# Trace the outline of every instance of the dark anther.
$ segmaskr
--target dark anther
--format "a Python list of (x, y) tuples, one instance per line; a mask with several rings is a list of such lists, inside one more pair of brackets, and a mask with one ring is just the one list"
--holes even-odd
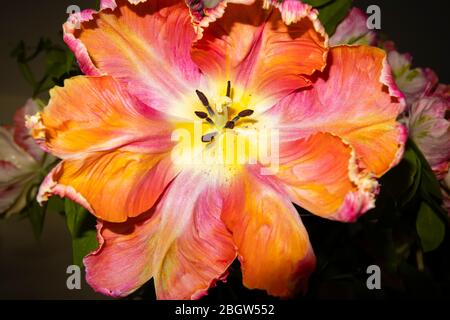
[(198, 90), (196, 90), (196, 93), (198, 97), (201, 102), (206, 108), (208, 112), (211, 117), (214, 116), (214, 112), (212, 108), (210, 107), (209, 102), (205, 94)]
[(208, 114), (204, 112), (200, 111), (195, 111), (196, 116), (200, 118), (201, 119), (206, 119), (208, 116)]
[(224, 128), (231, 129), (233, 129), (235, 125), (235, 122), (233, 121), (228, 121), (225, 126)]
[(227, 83), (227, 87), (226, 96), (230, 98), (231, 96), (231, 83), (229, 80)]
[(208, 117), (206, 117), (205, 120), (210, 124), (214, 126), (215, 125), (212, 119)]
[(250, 109), (245, 109), (247, 110), (244, 110), (240, 112), (239, 112), (238, 116), (241, 117), (247, 117), (253, 114), (254, 112), (254, 111)]
[(197, 90), (196, 89), (196, 93), (198, 97), (202, 103), (205, 107), (208, 106), (209, 106), (209, 102), (206, 96), (201, 91)]
[(211, 142), (217, 134), (219, 132), (213, 132), (211, 133), (210, 133), (203, 135), (201, 139), (203, 143), (204, 142)]

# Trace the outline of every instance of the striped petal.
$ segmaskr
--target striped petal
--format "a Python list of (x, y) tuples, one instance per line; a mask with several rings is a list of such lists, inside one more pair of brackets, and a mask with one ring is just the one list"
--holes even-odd
[(35, 114), (40, 110), (37, 104), (33, 99), (29, 99), (23, 107), (17, 110), (14, 116), (14, 142), (18, 145), (34, 158), (37, 162), (41, 161), (42, 157), (45, 153), (39, 147), (36, 143), (33, 138), (30, 134), (29, 130), (26, 126), (26, 118)]
[(224, 13), (228, 3), (252, 4), (255, 0), (186, 0), (186, 4), (189, 6), (192, 18), (193, 25), (195, 29), (199, 39), (203, 36), (203, 29), (209, 26), (209, 24), (213, 22), (222, 17)]
[(375, 45), (376, 41), (376, 33), (372, 30), (368, 29), (367, 25), (367, 21), (368, 17), (363, 11), (358, 8), (354, 7), (349, 12), (345, 19), (338, 25), (334, 34), (330, 39), (330, 45), (333, 46), (344, 44), (353, 45)]
[(289, 141), (308, 137), (316, 132), (327, 132), (340, 137), (356, 151), (356, 159), (361, 167), (379, 177), (399, 162), (407, 135), (405, 128), (396, 122), (396, 118), (403, 110), (405, 105), (403, 95), (396, 87), (386, 60), (386, 55), (383, 50), (371, 47), (359, 46), (340, 46), (331, 49), (327, 69), (322, 76), (316, 78), (314, 84), (311, 88), (305, 89), (288, 97), (263, 115), (261, 122), (273, 127), (279, 127), (281, 139)]
[(447, 118), (450, 111), (450, 101), (447, 99), (438, 97), (424, 97), (412, 104), (409, 111), (409, 115), (407, 121), (410, 136), (418, 146), (425, 156), (428, 162), (440, 179), (444, 177), (448, 170), (450, 158), (450, 122)]
[(293, 202), (317, 215), (330, 219), (348, 222), (356, 220), (359, 216), (375, 206), (375, 196), (378, 191), (378, 184), (371, 174), (358, 168), (354, 151), (351, 147), (343, 142), (340, 138), (327, 133), (318, 133), (307, 138), (283, 143), (280, 147), (280, 166), (276, 175), (284, 184)]
[(237, 255), (229, 233), (220, 219), (220, 213), (223, 201), (214, 180), (203, 179), (201, 173), (183, 172), (173, 181), (157, 206), (149, 213), (135, 221), (130, 220), (123, 224), (103, 224), (100, 229), (101, 248), (85, 259), (88, 282), (98, 291), (115, 296), (124, 296), (132, 292), (153, 276), (158, 299), (196, 299), (206, 294), (209, 287), (219, 280), (224, 278), (227, 269)]
[(155, 1), (146, 1), (142, 3), (132, 4), (123, 0), (118, 0), (113, 3), (103, 3), (103, 9), (98, 13), (90, 11), (82, 13), (81, 24), (79, 30), (68, 22), (65, 26), (65, 41), (74, 52), (84, 73), (91, 75), (108, 74), (115, 78), (132, 94), (148, 105), (159, 110), (178, 115), (183, 115), (183, 100), (186, 92), (194, 92), (200, 79), (200, 74), (197, 66), (192, 62), (189, 53), (192, 43), (196, 36), (195, 32), (192, 26), (188, 8), (183, 2), (173, 0)]
[(172, 127), (160, 113), (142, 104), (128, 95), (112, 77), (77, 77), (65, 82), (65, 87), (52, 89), (49, 105), (40, 113), (28, 120), (34, 137), (47, 150), (64, 160), (61, 164), (51, 171), (41, 186), (37, 199), (44, 202), (52, 194), (69, 197), (84, 206), (98, 217), (108, 221), (120, 222), (150, 209), (166, 186), (176, 174), (170, 159)]
[(297, 292), (306, 290), (309, 276), (315, 268), (315, 258), (305, 229), (296, 210), (283, 190), (277, 183), (268, 176), (260, 176), (255, 168), (251, 168), (247, 171), (243, 172), (241, 176), (233, 182), (230, 188), (222, 215), (223, 220), (233, 236), (233, 240), (238, 248), (238, 257), (241, 263), (244, 285), (251, 289), (263, 289), (272, 295), (287, 297)]
[[(195, 43), (192, 52), (192, 58), (206, 75), (210, 78), (211, 82), (223, 84), (230, 80), (233, 86), (233, 101), (246, 101), (252, 107), (256, 106), (261, 110), (271, 107), (280, 99), (296, 89), (307, 86), (310, 82), (301, 75), (311, 75), (314, 71), (323, 69), (325, 65), (327, 41), (326, 36), (318, 20), (316, 11), (310, 9), (305, 11), (303, 7), (287, 16), (283, 5), (280, 9), (262, 10), (262, 1), (256, 1), (251, 5), (229, 4), (223, 17), (212, 23), (204, 30), (202, 38)], [(288, 20), (283, 21), (283, 17)]]

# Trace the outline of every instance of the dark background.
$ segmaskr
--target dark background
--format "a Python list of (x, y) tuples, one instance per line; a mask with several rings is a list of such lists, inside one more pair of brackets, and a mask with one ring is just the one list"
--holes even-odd
[[(84, 282), (81, 290), (69, 291), (66, 287), (66, 267), (71, 264), (71, 246), (70, 237), (63, 218), (57, 215), (52, 215), (47, 217), (42, 238), (38, 241), (35, 240), (28, 220), (18, 220), (14, 218), (6, 221), (0, 221), (0, 299), (34, 298), (47, 299), (59, 299), (100, 298), (104, 296), (94, 293)], [(23, 104), (31, 94), (31, 89), (22, 77), (14, 60), (10, 57), (10, 53), (20, 40), (24, 40), (28, 45), (35, 45), (41, 36), (49, 37), (56, 42), (60, 39), (61, 24), (66, 20), (66, 8), (73, 3), (83, 8), (93, 7), (96, 1), (92, 0), (56, 0), (52, 1), (34, 0), (23, 0), (19, 1), (2, 1), (2, 18), (0, 22), (0, 61), (1, 65), (0, 80), (0, 124), (11, 122), (14, 111)], [(365, 11), (368, 5), (376, 4), (380, 6), (382, 15), (382, 32), (395, 42), (400, 52), (408, 52), (413, 55), (415, 66), (432, 68), (439, 75), (441, 82), (449, 83), (448, 36), (450, 21), (448, 17), (448, 1), (440, 0), (413, 1), (409, 0), (355, 0), (354, 4)]]

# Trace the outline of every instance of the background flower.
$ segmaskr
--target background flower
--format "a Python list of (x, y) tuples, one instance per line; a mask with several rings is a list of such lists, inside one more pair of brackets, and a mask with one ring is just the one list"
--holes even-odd
[(355, 45), (376, 45), (376, 34), (373, 30), (369, 30), (367, 26), (367, 15), (363, 11), (358, 8), (352, 8), (349, 12), (345, 19), (338, 25), (336, 31), (330, 39), (330, 45), (334, 46), (342, 44)]
[(35, 114), (39, 110), (37, 104), (30, 98), (25, 105), (17, 111), (14, 117), (14, 125), (11, 127), (0, 127), (0, 163), (1, 167), (0, 184), (0, 213), (8, 216), (18, 213), (23, 210), (28, 203), (34, 198), (39, 184), (45, 172), (44, 168), (52, 162), (53, 157), (46, 155), (38, 146), (30, 135), (25, 125), (25, 117)]

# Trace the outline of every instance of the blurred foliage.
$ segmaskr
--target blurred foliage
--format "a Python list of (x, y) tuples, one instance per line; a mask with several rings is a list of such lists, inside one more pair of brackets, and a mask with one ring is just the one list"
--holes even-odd
[[(32, 90), (31, 94), (35, 101), (42, 107), (46, 104), (47, 97), (46, 95), (51, 88), (57, 85), (62, 86), (65, 79), (81, 74), (73, 54), (67, 47), (62, 44), (55, 44), (49, 39), (45, 38), (41, 38), (35, 46), (29, 46), (24, 41), (19, 42), (11, 53), (11, 57), (15, 59), (22, 74), (26, 82), (30, 85)], [(21, 211), (20, 218), (29, 218), (35, 236), (38, 240), (43, 230), (45, 217), (48, 212), (53, 213), (64, 212), (63, 202), (57, 198), (53, 198), (47, 203), (41, 206), (35, 201), (35, 197), (38, 186), (36, 184), (30, 191), (28, 205)], [(42, 180), (55, 163), (50, 163), (47, 167), (43, 168), (40, 173)], [(43, 159), (42, 163), (46, 162)]]
[(307, 3), (318, 9), (319, 13), (319, 18), (323, 25), (327, 33), (331, 36), (335, 31), (337, 26), (346, 16), (348, 12), (352, 5), (353, 0), (303, 0), (303, 2)]
[[(69, 78), (75, 75), (81, 74), (73, 54), (68, 48), (54, 43), (49, 39), (45, 38), (41, 38), (36, 46), (32, 47), (27, 46), (22, 40), (10, 54), (17, 62), (20, 70), (24, 78), (33, 89), (32, 96), (34, 98), (38, 97), (40, 94), (48, 92), (48, 90), (57, 85), (62, 86), (64, 79)], [(39, 72), (35, 69), (40, 69), (36, 66), (44, 66), (45, 68)]]
[(73, 263), (83, 268), (82, 260), (87, 254), (95, 250), (98, 246), (96, 235), (96, 218), (81, 206), (66, 198), (65, 203), (65, 211), (66, 223), (72, 237), (72, 241)]

